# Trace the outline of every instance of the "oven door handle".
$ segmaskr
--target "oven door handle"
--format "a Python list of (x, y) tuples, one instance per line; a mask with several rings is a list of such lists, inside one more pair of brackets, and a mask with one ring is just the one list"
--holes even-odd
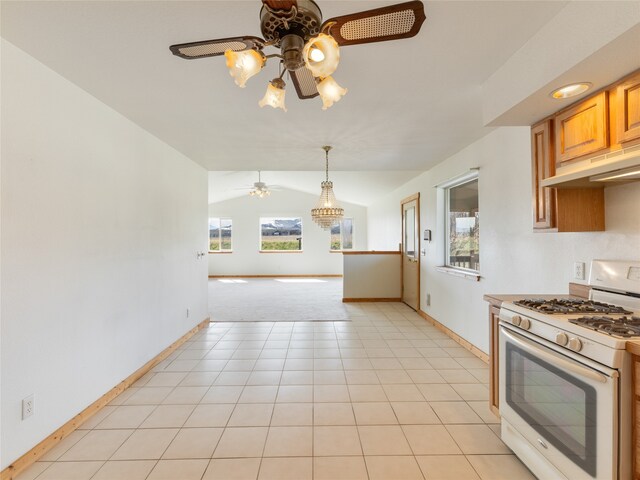
[(565, 358), (559, 354), (553, 354), (548, 352), (545, 347), (541, 347), (517, 334), (510, 332), (505, 328), (501, 326), (501, 331), (511, 342), (532, 353), (546, 360), (550, 363), (560, 366), (576, 374), (601, 383), (607, 383), (608, 376), (584, 366), (572, 360)]

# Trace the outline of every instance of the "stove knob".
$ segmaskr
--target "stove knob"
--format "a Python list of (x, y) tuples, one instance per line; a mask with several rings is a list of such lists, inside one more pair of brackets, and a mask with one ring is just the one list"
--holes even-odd
[(516, 326), (520, 326), (521, 324), (522, 318), (518, 315), (513, 315), (511, 319), (511, 323)]
[(576, 352), (579, 352), (582, 348), (582, 343), (580, 339), (574, 337), (569, 340), (568, 344), (568, 348)]
[(556, 343), (562, 346), (563, 346), (567, 345), (568, 341), (569, 341), (568, 336), (564, 333), (561, 332), (556, 335)]
[(521, 320), (520, 327), (525, 330), (529, 330), (531, 326), (531, 323), (529, 319), (525, 318), (524, 318)]

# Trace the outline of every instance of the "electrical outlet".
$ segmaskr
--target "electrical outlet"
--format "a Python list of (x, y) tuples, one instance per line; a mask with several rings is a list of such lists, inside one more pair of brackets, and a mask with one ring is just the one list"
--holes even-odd
[(574, 278), (580, 280), (584, 280), (585, 278), (585, 263), (583, 262), (574, 262)]
[(24, 420), (34, 414), (34, 395), (32, 394), (22, 400), (22, 420)]
[(431, 300), (430, 295), (431, 294), (427, 293), (426, 298), (426, 306), (430, 306), (431, 304)]

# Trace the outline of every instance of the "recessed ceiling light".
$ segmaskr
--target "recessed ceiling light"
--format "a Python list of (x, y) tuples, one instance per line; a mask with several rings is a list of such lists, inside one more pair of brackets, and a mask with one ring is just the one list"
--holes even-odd
[(588, 82), (581, 82), (567, 85), (562, 87), (555, 90), (550, 94), (553, 98), (558, 99), (562, 99), (572, 97), (580, 94), (586, 91), (593, 86)]

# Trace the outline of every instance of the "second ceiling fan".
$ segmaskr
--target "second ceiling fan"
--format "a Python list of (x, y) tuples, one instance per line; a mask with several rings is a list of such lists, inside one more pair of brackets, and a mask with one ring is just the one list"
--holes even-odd
[[(230, 72), (238, 86), (243, 87), (248, 79), (261, 71), (269, 58), (280, 58), (281, 73), (269, 83), (266, 94), (259, 104), (286, 110), (284, 103), (285, 89), (284, 74), (288, 72), (300, 99), (308, 99), (321, 95), (324, 110), (337, 101), (347, 92), (330, 76), (337, 68), (339, 61), (339, 47), (407, 38), (417, 35), (425, 18), (424, 7), (421, 1), (412, 1), (322, 20), (322, 14), (317, 4), (312, 0), (262, 0), (263, 5), (260, 11), (260, 27), (264, 39), (253, 36), (243, 36), (185, 43), (169, 46), (173, 54), (186, 59), (196, 59), (224, 55)], [(280, 53), (266, 55), (263, 51), (267, 47), (280, 48)]]

